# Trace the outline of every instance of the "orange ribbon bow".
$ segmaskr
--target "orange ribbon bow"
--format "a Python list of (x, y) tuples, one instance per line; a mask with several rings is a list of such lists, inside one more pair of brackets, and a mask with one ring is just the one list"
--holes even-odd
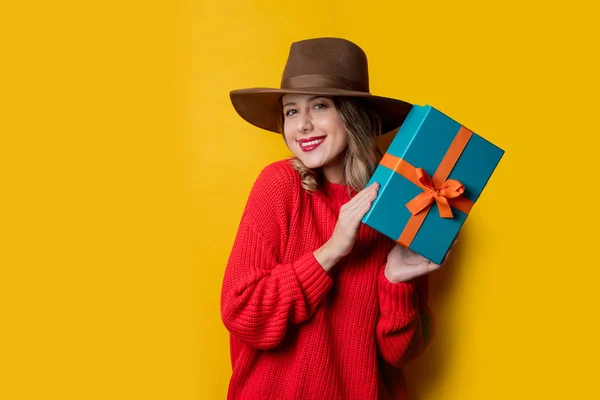
[(401, 175), (424, 190), (424, 191), (410, 201), (406, 205), (412, 215), (408, 221), (397, 241), (405, 247), (409, 247), (421, 226), (434, 201), (438, 206), (440, 218), (453, 218), (451, 206), (467, 214), (469, 213), (474, 203), (463, 196), (464, 187), (459, 181), (447, 178), (473, 134), (470, 130), (463, 126), (461, 127), (434, 174), (431, 178), (424, 169), (415, 167), (405, 160), (386, 153), (379, 163)]
[(448, 199), (456, 198), (464, 193), (464, 187), (458, 180), (447, 180), (440, 185), (436, 185), (426, 171), (421, 168), (416, 168), (417, 180), (417, 185), (425, 190), (405, 205), (414, 216), (432, 205), (434, 201), (438, 204), (439, 213), (441, 218), (452, 218), (453, 216), (451, 208)]

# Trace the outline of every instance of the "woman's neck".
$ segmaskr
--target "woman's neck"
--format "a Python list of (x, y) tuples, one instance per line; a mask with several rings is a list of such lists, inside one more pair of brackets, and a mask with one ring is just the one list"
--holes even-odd
[(344, 184), (344, 158), (345, 157), (341, 156), (327, 164), (322, 167), (322, 173), (325, 179), (330, 182), (336, 184)]

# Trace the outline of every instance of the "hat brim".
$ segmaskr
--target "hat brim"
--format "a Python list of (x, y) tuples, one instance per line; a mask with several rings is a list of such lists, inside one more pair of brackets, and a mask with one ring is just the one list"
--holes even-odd
[(362, 98), (370, 103), (381, 118), (382, 124), (382, 135), (396, 130), (404, 121), (412, 107), (411, 103), (396, 99), (372, 95), (365, 92), (350, 91), (338, 89), (322, 88), (286, 89), (260, 88), (234, 90), (230, 92), (231, 101), (235, 110), (244, 120), (257, 127), (274, 132), (279, 133), (278, 120), (280, 112), (280, 98), (285, 94), (305, 94), (331, 96), (354, 97)]

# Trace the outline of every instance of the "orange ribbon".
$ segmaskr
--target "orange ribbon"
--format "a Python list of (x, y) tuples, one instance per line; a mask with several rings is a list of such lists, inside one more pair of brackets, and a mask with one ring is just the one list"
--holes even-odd
[(421, 168), (416, 168), (405, 160), (386, 153), (379, 164), (396, 172), (424, 190), (424, 191), (410, 201), (406, 205), (412, 215), (406, 225), (397, 242), (404, 246), (409, 247), (417, 233), (434, 202), (437, 204), (441, 218), (453, 218), (451, 206), (467, 214), (469, 213), (474, 203), (463, 196), (464, 187), (459, 181), (447, 178), (473, 134), (466, 127), (461, 127), (438, 167), (432, 178)]
[(453, 216), (448, 200), (460, 196), (464, 191), (464, 187), (458, 180), (447, 180), (440, 185), (436, 185), (427, 173), (421, 168), (417, 168), (416, 173), (418, 177), (418, 184), (424, 191), (408, 203), (406, 205), (413, 215), (415, 215), (427, 208), (431, 207), (434, 201), (437, 203), (441, 218), (452, 218)]

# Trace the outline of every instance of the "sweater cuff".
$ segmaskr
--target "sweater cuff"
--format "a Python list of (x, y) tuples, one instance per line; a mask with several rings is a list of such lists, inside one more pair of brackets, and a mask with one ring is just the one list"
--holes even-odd
[(406, 316), (412, 315), (416, 312), (418, 303), (418, 292), (416, 287), (416, 283), (414, 279), (409, 281), (394, 283), (390, 282), (384, 274), (385, 269), (385, 265), (380, 271), (378, 279), (380, 309), (382, 313), (399, 313)]
[(333, 280), (327, 273), (319, 263), (311, 251), (296, 261), (293, 266), (303, 293), (306, 299), (309, 304), (317, 304), (333, 284)]

